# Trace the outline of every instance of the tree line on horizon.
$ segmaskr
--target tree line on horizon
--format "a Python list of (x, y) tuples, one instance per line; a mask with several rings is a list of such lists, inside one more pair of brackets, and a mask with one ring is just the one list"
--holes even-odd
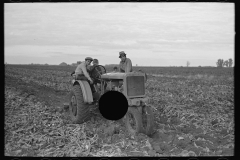
[(218, 61), (216, 63), (217, 67), (221, 68), (225, 66), (226, 67), (232, 67), (233, 65), (233, 61), (230, 57), (229, 59), (224, 61), (223, 59), (218, 59)]

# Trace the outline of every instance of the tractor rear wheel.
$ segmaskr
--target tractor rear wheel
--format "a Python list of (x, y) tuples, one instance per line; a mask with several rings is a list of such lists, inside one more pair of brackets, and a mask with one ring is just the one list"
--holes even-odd
[(90, 120), (91, 116), (89, 109), (90, 109), (89, 105), (85, 104), (83, 98), (82, 90), (80, 86), (81, 85), (75, 85), (74, 84), (73, 89), (70, 93), (70, 101), (69, 106), (70, 116), (73, 123), (77, 123), (80, 124), (85, 122), (89, 120)]
[(150, 106), (143, 106), (142, 109), (142, 121), (144, 133), (149, 136), (150, 135), (153, 133), (154, 129), (154, 117), (152, 109)]
[(127, 114), (126, 112), (125, 123), (126, 127), (128, 131), (131, 135), (135, 135), (140, 132), (142, 131), (142, 116), (138, 109), (135, 107), (129, 107), (128, 110)]

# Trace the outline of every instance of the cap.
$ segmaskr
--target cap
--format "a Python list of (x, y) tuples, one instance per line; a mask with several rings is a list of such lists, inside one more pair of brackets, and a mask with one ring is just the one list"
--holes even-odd
[(123, 55), (127, 56), (126, 55), (124, 51), (120, 51), (122, 52), (119, 52), (119, 57), (120, 59), (122, 55)]
[(86, 57), (85, 60), (89, 60), (93, 61), (94, 60), (90, 57)]
[(93, 59), (93, 63), (99, 63), (98, 60), (99, 59)]

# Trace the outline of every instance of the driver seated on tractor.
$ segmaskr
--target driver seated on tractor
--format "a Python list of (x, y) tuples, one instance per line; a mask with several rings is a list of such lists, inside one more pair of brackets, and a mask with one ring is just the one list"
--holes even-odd
[(90, 86), (91, 89), (94, 94), (95, 90), (93, 86), (93, 81), (89, 75), (89, 73), (87, 71), (87, 66), (89, 66), (93, 60), (91, 57), (86, 57), (84, 62), (83, 62), (77, 66), (76, 70), (71, 75), (75, 73), (77, 81), (78, 80), (85, 80), (89, 82)]
[(92, 61), (93, 65), (91, 65), (87, 66), (87, 71), (88, 69), (89, 73), (93, 71), (91, 70), (93, 70), (95, 66), (99, 65), (99, 63), (98, 59), (93, 59), (93, 63)]
[(93, 59), (93, 65), (92, 66), (88, 66), (87, 70), (88, 70), (91, 76), (92, 77), (96, 78), (94, 80), (94, 84), (99, 83), (100, 84), (101, 83), (100, 80), (96, 79), (97, 77), (100, 78), (99, 75), (103, 74), (102, 73), (102, 72), (101, 68), (96, 65), (99, 65), (99, 63), (98, 59)]
[(119, 58), (121, 58), (121, 60), (119, 66), (119, 70), (120, 72), (124, 72), (127, 73), (132, 72), (132, 63), (130, 59), (125, 57), (127, 56), (126, 55), (124, 51), (120, 51), (122, 52), (119, 52)]

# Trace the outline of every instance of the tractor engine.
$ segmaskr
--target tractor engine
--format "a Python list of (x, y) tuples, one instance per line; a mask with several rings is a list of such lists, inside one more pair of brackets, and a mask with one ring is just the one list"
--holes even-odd
[(106, 90), (116, 91), (123, 92), (123, 80), (113, 80), (108, 82), (107, 81), (107, 86)]
[(107, 84), (106, 91), (111, 91), (109, 90), (118, 91), (122, 93), (126, 96), (126, 98), (141, 98), (145, 97), (145, 75), (142, 73), (132, 72), (130, 73), (108, 73), (101, 75), (101, 79)]

